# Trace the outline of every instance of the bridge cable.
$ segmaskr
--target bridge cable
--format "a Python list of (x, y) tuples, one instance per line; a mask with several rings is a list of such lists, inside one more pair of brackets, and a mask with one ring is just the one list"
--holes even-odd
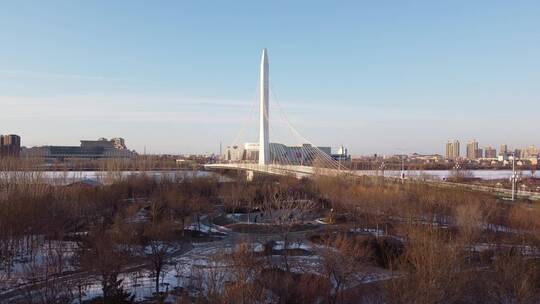
[(331, 168), (335, 168), (340, 169), (340, 166), (338, 162), (325, 152), (324, 152), (319, 148), (304, 137), (293, 127), (283, 109), (280, 104), (276, 94), (272, 86), (271, 88), (272, 94), (274, 98), (275, 103), (278, 107), (279, 112), (283, 119), (285, 123), (293, 133), (305, 142), (311, 145), (314, 150), (308, 149), (302, 145), (300, 146), (306, 150), (312, 150), (307, 153), (316, 156), (318, 155), (325, 164), (330, 165)]

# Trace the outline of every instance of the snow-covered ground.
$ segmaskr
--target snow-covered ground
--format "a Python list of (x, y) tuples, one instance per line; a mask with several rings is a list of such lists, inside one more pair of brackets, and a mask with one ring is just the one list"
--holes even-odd
[[(220, 253), (227, 251), (232, 252), (231, 245), (226, 242), (219, 241), (217, 242), (194, 244), (194, 248), (190, 251), (180, 256), (172, 258), (169, 262), (167, 267), (163, 273), (160, 280), (160, 291), (170, 291), (178, 287), (186, 287), (191, 286), (199, 288), (204, 288), (208, 283), (208, 278), (213, 275), (216, 269), (224, 269), (227, 265), (219, 260)], [(155, 281), (151, 274), (151, 270), (142, 270), (123, 274), (120, 277), (123, 281), (124, 288), (134, 295), (136, 300), (143, 300), (147, 297), (150, 297), (155, 291)], [(102, 295), (101, 287), (98, 281), (93, 281), (86, 290), (84, 299), (88, 300)]]
[(8, 289), (15, 285), (26, 283), (29, 277), (40, 278), (48, 268), (48, 272), (64, 272), (73, 270), (70, 261), (74, 254), (77, 248), (76, 242), (67, 241), (45, 240), (40, 236), (37, 241), (38, 247), (32, 252), (19, 255), (13, 260), (13, 264), (9, 267), (6, 265), (0, 265), (0, 292)]
[(384, 231), (380, 229), (370, 228), (352, 228), (348, 231), (355, 233), (362, 233), (371, 234), (378, 237), (386, 235)]
[[(211, 289), (222, 288), (227, 281), (231, 279), (230, 261), (227, 257), (239, 248), (241, 242), (237, 242), (231, 236), (217, 241), (197, 243), (192, 244), (193, 248), (186, 252), (174, 251), (178, 248), (171, 248), (170, 252), (173, 256), (168, 263), (160, 278), (160, 291), (171, 291), (176, 288), (185, 288), (193, 292), (205, 292)], [(288, 261), (291, 271), (298, 273), (308, 273), (322, 274), (323, 261), (321, 257), (317, 255), (317, 250), (331, 249), (320, 245), (314, 245), (306, 240), (295, 240), (288, 243), (287, 249), (300, 249), (308, 251), (311, 255), (289, 256)], [(143, 267), (135, 267), (134, 270), (121, 274), (120, 278), (125, 289), (135, 296), (136, 300), (140, 301), (152, 296), (155, 290), (155, 280), (150, 269)], [(83, 291), (83, 299), (88, 300), (102, 295), (101, 285), (97, 279), (92, 277)], [(264, 245), (269, 239), (256, 237), (249, 243), (254, 252), (264, 252)], [(380, 279), (378, 273), (369, 273), (361, 276), (368, 281)], [(281, 239), (273, 242), (273, 250), (284, 250), (284, 243)], [(200, 229), (205, 232), (217, 231), (212, 225), (202, 224)], [(282, 256), (276, 255), (268, 257), (278, 264), (282, 263)], [(196, 224), (192, 224), (188, 228), (196, 228)], [(73, 246), (68, 241), (64, 246)], [(74, 290), (74, 294), (78, 295), (78, 290)], [(49, 249), (44, 247), (43, 251)]]
[(223, 231), (221, 230), (219, 230), (213, 226), (212, 227), (204, 223), (201, 223), (199, 224), (195, 222), (196, 223), (192, 223), (186, 227), (185, 226), (185, 230), (199, 231), (205, 233), (209, 234), (212, 233), (223, 233)]

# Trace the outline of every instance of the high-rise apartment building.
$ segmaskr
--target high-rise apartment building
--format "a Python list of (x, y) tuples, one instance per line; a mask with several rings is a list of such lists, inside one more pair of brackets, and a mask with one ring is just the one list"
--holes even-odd
[(453, 142), (449, 141), (446, 143), (446, 147), (445, 153), (446, 159), (453, 160), (454, 160), (460, 157), (460, 144), (458, 140), (454, 140)]
[(21, 147), (21, 140), (19, 136), (17, 135), (11, 134), (9, 135), (4, 135), (0, 136), (1, 137), (0, 150), (2, 156), (11, 156), (18, 157), (20, 153)]
[(496, 149), (489, 146), (484, 149), (484, 157), (487, 158), (497, 158), (497, 156)]
[(533, 145), (531, 145), (522, 149), (522, 153), (521, 157), (524, 158), (538, 158), (540, 155), (540, 149)]
[(460, 142), (458, 140), (454, 140), (453, 143), (453, 158), (456, 159), (460, 158)]
[[(478, 147), (478, 142), (475, 140), (469, 141), (466, 148), (466, 155), (467, 159), (475, 159), (479, 158), (477, 156), (478, 150), (481, 150)], [(481, 155), (480, 156), (481, 158)]]
[(508, 155), (508, 146), (506, 144), (502, 144), (501, 146), (500, 144), (499, 155), (504, 156)]
[(446, 143), (445, 150), (445, 158), (448, 159), (453, 159), (453, 145), (451, 141), (449, 141)]
[(483, 157), (483, 149), (479, 148), (477, 150), (476, 148), (475, 155), (475, 159), (479, 159)]

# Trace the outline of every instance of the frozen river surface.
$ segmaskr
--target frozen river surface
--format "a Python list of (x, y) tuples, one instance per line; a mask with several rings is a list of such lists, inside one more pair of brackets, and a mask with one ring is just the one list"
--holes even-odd
[(7, 180), (13, 182), (21, 182), (31, 180), (36, 181), (36, 180), (52, 184), (69, 184), (82, 181), (90, 181), (100, 183), (108, 183), (117, 180), (124, 179), (135, 174), (144, 174), (150, 177), (159, 178), (168, 178), (174, 180), (179, 179), (203, 177), (208, 177), (212, 176), (217, 178), (221, 181), (226, 181), (227, 178), (216, 173), (204, 171), (196, 171), (181, 170), (177, 171), (115, 171), (111, 172), (107, 171), (20, 171), (0, 172), (0, 180)]
[[(115, 180), (122, 179), (134, 174), (143, 174), (156, 178), (162, 178), (179, 179), (199, 177), (208, 177), (212, 176), (216, 177), (221, 181), (225, 181), (229, 179), (214, 172), (202, 171), (193, 171), (181, 170), (179, 171), (118, 171), (114, 172), (100, 171), (36, 171), (14, 172), (0, 172), (0, 180), (8, 180), (14, 182), (28, 180), (39, 180), (53, 184), (68, 184), (83, 181), (94, 181), (100, 183), (107, 183)], [(419, 179), (427, 179), (442, 180), (452, 175), (452, 170), (411, 170), (404, 173), (408, 178)], [(512, 170), (471, 170), (467, 171), (473, 177), (487, 180), (500, 179), (509, 179), (512, 173)], [(374, 176), (379, 175), (398, 177), (400, 176), (401, 171), (397, 170), (385, 170), (384, 172), (379, 170), (358, 170), (357, 173)], [(529, 170), (520, 172), (523, 177), (530, 177), (532, 173)], [(536, 172), (534, 176), (540, 179), (540, 172)]]
[[(412, 178), (423, 178), (423, 177), (431, 179), (442, 180), (452, 175), (452, 170), (409, 170), (411, 171), (406, 171), (405, 176)], [(466, 172), (469, 173), (475, 178), (478, 178), (487, 180), (502, 179), (509, 179), (512, 174), (512, 170), (470, 170)], [(386, 170), (384, 172), (384, 176), (390, 176), (399, 177), (401, 172), (402, 171), (396, 170)], [(364, 173), (367, 175), (382, 175), (383, 173), (382, 171), (368, 170), (360, 170), (356, 172)], [(532, 173), (528, 170), (520, 172), (523, 177), (530, 177)], [(536, 171), (534, 177), (540, 178), (540, 173)]]

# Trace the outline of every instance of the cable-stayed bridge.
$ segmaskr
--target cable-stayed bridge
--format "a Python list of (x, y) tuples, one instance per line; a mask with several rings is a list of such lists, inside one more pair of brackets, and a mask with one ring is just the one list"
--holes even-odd
[(297, 144), (289, 146), (279, 142), (270, 142), (270, 131), (275, 132), (270, 124), (269, 89), (269, 68), (267, 51), (265, 48), (262, 53), (260, 72), (259, 97), (259, 117), (258, 128), (259, 138), (258, 143), (232, 143), (220, 157), (220, 163), (204, 165), (208, 169), (228, 169), (243, 170), (248, 172), (248, 177), (256, 173), (260, 173), (276, 175), (290, 175), (298, 177), (303, 177), (318, 174), (334, 176), (348, 171), (339, 159), (335, 159), (332, 155), (330, 147), (317, 147), (300, 135), (289, 122), (285, 114), (281, 111), (282, 118)]
[[(269, 111), (269, 68), (267, 50), (263, 49), (260, 69), (258, 130), (259, 139), (257, 143), (238, 143), (239, 136), (233, 142), (220, 157), (219, 163), (205, 165), (205, 169), (216, 170), (238, 170), (246, 172), (249, 180), (255, 173), (277, 175), (288, 175), (300, 178), (316, 175), (330, 176), (345, 175), (353, 176), (366, 175), (379, 176), (378, 170), (371, 174), (359, 171), (351, 170), (341, 162), (343, 154), (338, 153), (337, 159), (331, 153), (331, 147), (318, 147), (302, 136), (290, 123), (274, 95), (274, 99), (285, 124), (296, 145), (286, 145), (277, 141), (270, 142), (270, 132), (272, 131), (272, 138), (277, 138), (278, 129), (271, 128)], [(423, 182), (442, 187), (463, 187), (473, 190), (494, 193), (500, 195), (507, 195), (510, 190), (476, 185), (452, 183), (438, 180), (428, 180), (424, 179)], [(518, 191), (518, 195), (534, 199), (540, 199), (540, 195), (535, 192)], [(385, 176), (383, 171), (382, 177), (405, 180), (405, 173), (402, 168), (400, 176)]]

